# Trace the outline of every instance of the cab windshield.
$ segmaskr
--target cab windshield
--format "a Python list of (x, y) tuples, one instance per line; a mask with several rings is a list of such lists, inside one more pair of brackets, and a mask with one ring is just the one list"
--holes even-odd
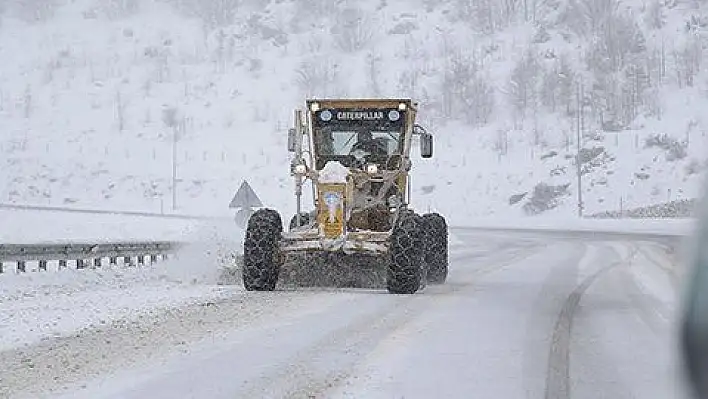
[[(321, 118), (313, 124), (315, 147), (317, 158), (317, 169), (323, 168), (327, 161), (336, 160), (349, 167), (353, 167), (360, 163), (377, 163), (384, 168), (391, 157), (402, 154), (404, 128), (402, 118), (400, 114), (391, 114), (392, 118), (388, 118), (381, 120), (332, 120), (322, 121)], [(333, 111), (330, 115), (337, 115)]]

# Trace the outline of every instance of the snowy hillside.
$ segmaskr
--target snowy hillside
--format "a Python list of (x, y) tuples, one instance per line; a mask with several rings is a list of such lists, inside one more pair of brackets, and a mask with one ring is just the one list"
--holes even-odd
[(0, 202), (155, 211), (170, 211), (173, 140), (177, 136), (177, 212), (229, 215), (228, 203), (243, 179), (248, 180), (267, 205), (280, 209), (286, 218), (295, 211), (285, 141), (293, 110), (308, 96), (411, 96), (420, 102), (423, 124), (436, 134), (436, 158), (427, 162), (414, 155), (419, 172), (413, 179), (415, 205), (455, 215), (457, 221), (477, 216), (544, 213), (559, 216), (576, 214), (576, 134), (582, 131), (583, 193), (587, 213), (617, 210), (697, 196), (706, 164), (706, 116), (708, 76), (703, 67), (708, 16), (699, 1), (615, 0), (538, 1), (524, 8), (523, 3), (482, 0), (416, 1), (235, 0), (212, 2), (193, 0), (35, 0), (10, 3), (3, 9), (0, 36)]

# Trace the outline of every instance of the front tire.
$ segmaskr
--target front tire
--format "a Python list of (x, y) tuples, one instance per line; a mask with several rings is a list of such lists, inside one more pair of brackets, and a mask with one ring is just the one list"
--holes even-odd
[(448, 227), (445, 218), (437, 213), (429, 213), (422, 216), (422, 222), (425, 233), (425, 249), (424, 258), (427, 265), (427, 281), (432, 284), (441, 284), (445, 283), (448, 273)]
[(421, 285), (423, 253), (423, 233), (421, 223), (421, 217), (412, 212), (403, 212), (394, 227), (390, 238), (389, 261), (387, 276), (387, 288), (390, 294), (412, 294), (416, 292), (420, 289)]
[(278, 244), (282, 233), (282, 220), (277, 211), (270, 209), (259, 209), (249, 218), (244, 243), (243, 272), (243, 281), (245, 289), (249, 291), (270, 291), (274, 290), (278, 280), (279, 272), (279, 266), (276, 260)]

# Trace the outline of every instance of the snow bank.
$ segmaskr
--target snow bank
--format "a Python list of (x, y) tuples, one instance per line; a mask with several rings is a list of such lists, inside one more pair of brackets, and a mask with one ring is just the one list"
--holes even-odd
[(96, 242), (156, 240), (175, 241), (181, 240), (184, 236), (193, 232), (198, 222), (187, 220), (168, 218), (100, 214), (88, 214), (51, 211), (9, 210), (0, 210), (0, 243), (26, 244), (71, 241), (83, 241)]
[[(243, 234), (233, 222), (206, 222), (192, 226), (190, 234), (179, 238), (188, 244), (170, 260), (150, 266), (134, 267), (119, 265), (98, 269), (66, 270), (20, 274), (0, 274), (0, 351), (32, 344), (42, 340), (76, 333), (83, 329), (104, 326), (122, 320), (133, 320), (147, 314), (170, 308), (177, 308), (189, 304), (209, 301), (241, 291), (241, 286), (216, 286), (220, 270), (230, 261), (233, 253), (240, 251)], [(126, 231), (140, 231), (141, 227), (124, 221)], [(80, 234), (71, 238), (89, 238)], [(142, 234), (156, 234), (144, 230)]]
[(571, 231), (586, 231), (616, 233), (633, 233), (667, 235), (684, 236), (692, 234), (695, 228), (696, 220), (691, 218), (679, 219), (579, 219), (542, 217), (536, 218), (529, 217), (525, 218), (484, 218), (470, 219), (465, 221), (464, 227), (483, 228), (506, 229), (556, 230)]

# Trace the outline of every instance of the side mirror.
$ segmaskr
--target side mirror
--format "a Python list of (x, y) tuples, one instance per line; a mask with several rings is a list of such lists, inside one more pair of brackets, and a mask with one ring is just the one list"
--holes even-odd
[(422, 133), (420, 136), (420, 150), (422, 158), (431, 158), (433, 155), (433, 136), (428, 133)]
[(288, 131), (288, 144), (287, 142), (289, 152), (294, 152), (296, 151), (297, 141), (297, 136), (296, 138), (297, 133), (295, 128), (290, 128)]

